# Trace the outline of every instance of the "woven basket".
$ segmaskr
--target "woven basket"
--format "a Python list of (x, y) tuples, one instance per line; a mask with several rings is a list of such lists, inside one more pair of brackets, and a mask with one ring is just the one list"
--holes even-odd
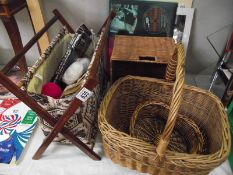
[[(188, 175), (192, 174), (199, 175), (207, 174), (216, 167), (226, 160), (230, 150), (230, 133), (229, 126), (224, 109), (220, 101), (214, 95), (207, 91), (194, 87), (183, 85), (184, 79), (184, 71), (183, 67), (184, 61), (184, 53), (182, 45), (178, 45), (178, 62), (176, 78), (176, 83), (174, 84), (151, 78), (127, 76), (115, 82), (109, 90), (102, 102), (99, 112), (99, 127), (102, 134), (104, 149), (107, 156), (114, 162), (132, 169), (153, 174), (165, 174)], [(130, 136), (129, 132), (130, 128), (130, 121), (133, 114), (138, 105), (155, 99), (163, 104), (170, 106), (169, 115), (163, 132), (159, 141), (158, 146), (148, 143), (143, 140)], [(179, 122), (179, 115), (186, 117), (193, 121), (200, 131), (205, 141), (201, 153), (182, 153), (169, 150), (168, 147), (171, 134), (175, 126), (177, 117)]]
[[(138, 105), (134, 112), (130, 122), (130, 135), (133, 137), (138, 138), (156, 146), (158, 146), (159, 140), (162, 133), (164, 129), (169, 111), (169, 107), (165, 104), (154, 100), (152, 101), (147, 101), (144, 103)], [(188, 117), (177, 114), (177, 119), (176, 124), (172, 133), (170, 137), (170, 141), (168, 146), (168, 150), (177, 152), (190, 153), (204, 153), (205, 148), (204, 150), (203, 146), (207, 146), (204, 143), (204, 138), (200, 130), (194, 121)]]

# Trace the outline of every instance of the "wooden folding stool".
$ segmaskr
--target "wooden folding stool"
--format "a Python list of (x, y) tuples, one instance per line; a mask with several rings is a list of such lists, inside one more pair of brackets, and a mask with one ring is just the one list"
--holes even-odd
[[(85, 99), (87, 91), (84, 90), (89, 89), (87, 90), (91, 91), (95, 88), (98, 82), (96, 76), (98, 69), (101, 57), (103, 57), (103, 54), (108, 54), (106, 49), (108, 46), (107, 41), (111, 21), (114, 17), (115, 13), (110, 13), (110, 14), (102, 26), (99, 32), (100, 38), (96, 47), (93, 55), (91, 61), (92, 67), (89, 66), (88, 72), (85, 76), (85, 80), (82, 84), (81, 89), (77, 94), (82, 95), (83, 99), (74, 98), (62, 116), (57, 120), (53, 118), (51, 114), (43, 108), (25, 91), (11, 81), (6, 75), (11, 69), (25, 54), (38, 40), (51, 26), (58, 20), (67, 28), (70, 33), (74, 33), (74, 30), (72, 28), (58, 11), (54, 9), (54, 17), (33, 37), (18, 54), (13, 57), (3, 68), (0, 72), (0, 83), (8, 89), (12, 93), (34, 111), (50, 125), (53, 126), (53, 129), (36, 152), (32, 158), (38, 160), (42, 155), (49, 145), (58, 134), (60, 132), (64, 137), (70, 141), (82, 151), (94, 160), (100, 160), (101, 158), (90, 148), (78, 138), (73, 135), (70, 130), (64, 127), (65, 124), (76, 110), (78, 109)], [(85, 94), (79, 94), (83, 92)]]

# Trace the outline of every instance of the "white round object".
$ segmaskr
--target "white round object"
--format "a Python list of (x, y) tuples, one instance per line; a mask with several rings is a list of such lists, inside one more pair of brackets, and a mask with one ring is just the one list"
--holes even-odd
[(77, 60), (68, 67), (63, 76), (62, 79), (63, 82), (68, 85), (72, 84), (78, 80), (87, 70), (88, 66), (90, 62), (91, 61), (87, 58), (78, 58)]

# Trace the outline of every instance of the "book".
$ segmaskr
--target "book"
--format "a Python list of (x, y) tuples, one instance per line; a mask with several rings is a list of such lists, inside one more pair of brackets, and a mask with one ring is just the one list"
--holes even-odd
[(174, 25), (176, 16), (176, 12), (178, 3), (172, 2), (148, 1), (136, 0), (110, 0), (109, 7), (109, 11), (115, 11), (116, 15), (111, 24), (110, 29), (110, 34), (114, 35), (117, 34), (145, 36), (155, 36), (172, 37), (173, 35)]
[(11, 164), (17, 164), (17, 163), (22, 155), (24, 149), (27, 144), (30, 137), (36, 125), (37, 120), (36, 113), (34, 112), (27, 106), (24, 103), (17, 99), (6, 99), (1, 101), (0, 102), (0, 163)]

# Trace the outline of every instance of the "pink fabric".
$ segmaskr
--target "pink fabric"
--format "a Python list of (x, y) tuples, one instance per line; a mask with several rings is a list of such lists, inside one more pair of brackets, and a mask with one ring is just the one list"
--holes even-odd
[(41, 94), (52, 97), (55, 99), (59, 99), (60, 98), (62, 94), (62, 90), (61, 89), (56, 83), (51, 82), (44, 84), (42, 87), (42, 89)]

